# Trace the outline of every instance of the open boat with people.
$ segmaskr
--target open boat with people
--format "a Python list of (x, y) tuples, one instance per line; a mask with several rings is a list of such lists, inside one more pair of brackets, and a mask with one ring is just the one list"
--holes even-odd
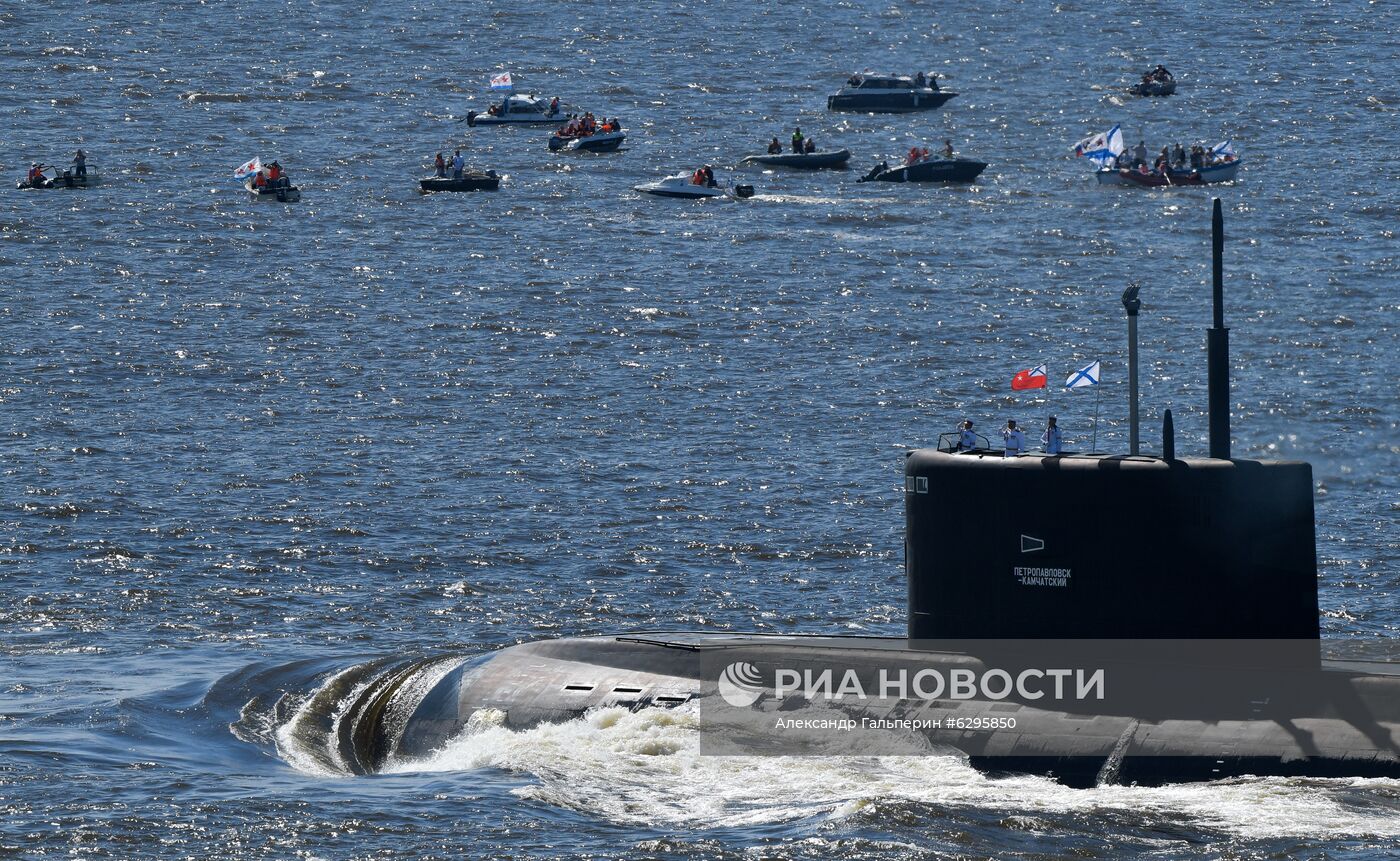
[(255, 185), (254, 178), (250, 177), (244, 181), (244, 187), (255, 201), (266, 202), (295, 203), (300, 201), (301, 195), (299, 188), (293, 185)]
[(753, 185), (736, 185), (731, 188), (726, 188), (715, 183), (711, 174), (708, 181), (703, 180), (697, 181), (702, 171), (697, 171), (693, 174), (681, 173), (659, 180), (634, 186), (635, 191), (655, 196), (691, 199), (724, 197), (742, 199), (752, 197), (754, 193)]
[(1200, 186), (1234, 181), (1237, 177), (1242, 161), (1238, 158), (1227, 161), (1188, 170), (1169, 169), (1165, 171), (1151, 171), (1136, 169), (1121, 169), (1105, 168), (1095, 172), (1099, 183), (1106, 185), (1125, 185), (1139, 187), (1167, 187)]
[(851, 152), (847, 148), (835, 151), (804, 153), (776, 153), (746, 156), (741, 163), (751, 163), (771, 167), (782, 167), (802, 169), (831, 169), (844, 168), (851, 157)]
[(480, 171), (470, 170), (463, 172), (460, 177), (446, 176), (425, 177), (420, 179), (420, 193), (442, 192), (463, 192), (489, 190), (494, 191), (500, 188), (500, 176), (493, 170)]
[(891, 168), (887, 162), (882, 162), (874, 167), (857, 182), (942, 182), (971, 183), (987, 168), (988, 163), (966, 158), (927, 158)]
[(36, 189), (84, 188), (94, 187), (101, 184), (101, 175), (93, 169), (88, 169), (85, 174), (76, 174), (70, 169), (65, 169), (62, 173), (51, 178), (41, 174), (35, 179), (26, 178), (17, 181), (16, 187), (21, 190)]
[(958, 94), (938, 88), (935, 75), (922, 73), (912, 76), (859, 74), (852, 76), (838, 92), (828, 97), (827, 110), (872, 113), (903, 113), (936, 109)]
[(1176, 90), (1176, 82), (1171, 73), (1163, 65), (1158, 65), (1156, 68), (1144, 74), (1141, 81), (1128, 89), (1131, 95), (1144, 97), (1155, 97), (1168, 96), (1174, 94)]
[(563, 111), (557, 98), (548, 101), (531, 94), (513, 94), (507, 96), (498, 104), (492, 104), (486, 112), (469, 111), (466, 120), (469, 126), (559, 123), (563, 118)]
[(626, 139), (626, 134), (620, 128), (614, 131), (566, 134), (562, 129), (551, 136), (548, 143), (550, 151), (575, 151), (599, 153), (617, 151)]

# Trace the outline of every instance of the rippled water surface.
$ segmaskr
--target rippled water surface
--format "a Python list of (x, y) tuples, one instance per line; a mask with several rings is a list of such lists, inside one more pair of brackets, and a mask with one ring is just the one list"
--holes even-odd
[[(1094, 395), (1011, 396), (1013, 371), (1045, 361), (1054, 380), (1096, 357), (1105, 363), (1098, 448), (1126, 447), (1122, 288), (1141, 282), (1146, 438), (1172, 407), (1182, 454), (1204, 454), (1209, 198), (1203, 191), (1100, 188), (1068, 147), (1117, 122), (1132, 143), (1236, 141), (1246, 164), (1225, 200), (1236, 455), (1306, 457), (1315, 467), (1323, 623), (1330, 636), (1395, 635), (1400, 627), (1400, 453), (1394, 369), (1400, 356), (1396, 247), (1400, 89), (1394, 47), (1400, 19), (1389, 3), (1137, 4), (736, 3), (126, 3), (0, 3), (0, 173), (18, 179), (31, 161), (64, 162), (81, 145), (107, 181), (99, 190), (0, 193), (0, 856), (23, 858), (737, 858), (1380, 857), (1400, 850), (1400, 787), (1395, 782), (1246, 780), (1202, 787), (1066, 789), (1037, 778), (989, 779), (951, 759), (746, 762), (699, 756), (686, 713), (610, 713), (525, 733), (487, 730), (394, 774), (327, 777), (280, 742), (277, 712), (249, 707), (262, 692), (382, 655), (485, 649), (545, 636), (651, 628), (901, 634), (903, 627), (901, 455), (969, 416), (986, 428), (1056, 412), (1076, 447), (1088, 447)], [(631, 133), (624, 152), (597, 157), (548, 153), (543, 130), (467, 128), (501, 68), (522, 86), (624, 120)], [(670, 201), (639, 197), (631, 185), (709, 161), (726, 180), (739, 159), (798, 123), (821, 144), (852, 148), (856, 170), (808, 175), (744, 170), (754, 200)], [(863, 67), (937, 70), (959, 95), (939, 112), (901, 118), (826, 114), (825, 95)], [(972, 187), (858, 186), (869, 163), (945, 139), (991, 166)], [(414, 188), (434, 152), (462, 148), (469, 162), (507, 175), (497, 194), (419, 196)], [(299, 207), (250, 203), (228, 175), (257, 154), (282, 161), (305, 192)], [(1122, 96), (1134, 74), (1160, 61), (1179, 74), (1179, 95), (1160, 101)]]

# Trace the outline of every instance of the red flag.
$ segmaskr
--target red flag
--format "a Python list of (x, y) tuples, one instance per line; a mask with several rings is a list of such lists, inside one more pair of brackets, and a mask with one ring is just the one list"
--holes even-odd
[(1047, 374), (1045, 365), (1041, 365), (1031, 369), (1022, 370), (1016, 373), (1011, 383), (1011, 388), (1016, 391), (1045, 388), (1047, 384)]

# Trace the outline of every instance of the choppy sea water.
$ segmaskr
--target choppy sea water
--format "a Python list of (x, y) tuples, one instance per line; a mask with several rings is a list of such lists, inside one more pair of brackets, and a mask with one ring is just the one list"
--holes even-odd
[[(897, 634), (903, 630), (901, 454), (971, 416), (983, 429), (1056, 412), (1076, 448), (1090, 438), (1093, 395), (1012, 396), (1012, 372), (1045, 361), (1054, 380), (1095, 357), (1104, 360), (1098, 448), (1126, 447), (1122, 287), (1142, 284), (1146, 439), (1172, 407), (1182, 454), (1204, 453), (1209, 193), (1100, 188), (1068, 151), (1074, 140), (1120, 122), (1131, 143), (1236, 141), (1246, 160), (1240, 183), (1224, 188), (1236, 456), (1308, 458), (1315, 467), (1323, 622), (1329, 636), (1395, 635), (1400, 625), (1400, 446), (1397, 441), (1396, 165), (1375, 155), (1400, 150), (1393, 6), (1364, 2), (1210, 7), (911, 3), (893, 4), (310, 4), (104, 2), (0, 5), (0, 173), (17, 179), (32, 160), (63, 161), (81, 145), (108, 182), (90, 192), (0, 193), (0, 855), (21, 858), (736, 858), (1381, 857), (1400, 848), (1400, 786), (1388, 781), (1246, 780), (1199, 786), (1070, 790), (1037, 778), (988, 779), (950, 758), (740, 761), (699, 756), (687, 714), (610, 712), (521, 734), (491, 728), (387, 774), (352, 778), (323, 774), (248, 706), (261, 690), (389, 654), (484, 650), (539, 637), (651, 628)], [(505, 68), (526, 88), (623, 119), (632, 134), (624, 152), (595, 158), (547, 153), (542, 129), (469, 129), (458, 120), (487, 102), (486, 77)], [(855, 170), (811, 175), (744, 171), (759, 193), (752, 201), (675, 202), (638, 197), (631, 185), (707, 161), (726, 179), (737, 160), (798, 123), (821, 143), (853, 149)], [(937, 70), (960, 95), (939, 112), (905, 118), (826, 114), (825, 95), (861, 67)], [(869, 163), (945, 139), (992, 165), (973, 187), (857, 186)], [(498, 194), (420, 197), (414, 185), (436, 150), (456, 149), (508, 177)], [(256, 154), (282, 161), (306, 194), (297, 208), (251, 204), (227, 175)], [(1133, 101), (1122, 88), (1157, 61), (1178, 73), (1177, 97)]]

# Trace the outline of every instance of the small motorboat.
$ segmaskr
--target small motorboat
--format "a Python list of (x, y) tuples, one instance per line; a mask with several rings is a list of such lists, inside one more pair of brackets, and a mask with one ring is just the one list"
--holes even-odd
[(63, 173), (52, 178), (46, 176), (42, 177), (42, 182), (32, 183), (26, 179), (17, 180), (17, 188), (22, 190), (33, 189), (90, 188), (101, 184), (101, 175), (93, 169), (89, 168), (84, 175), (74, 174), (71, 169), (65, 169)]
[(293, 203), (299, 202), (302, 197), (298, 187), (291, 185), (283, 185), (256, 187), (251, 177), (244, 182), (244, 187), (255, 201), (266, 202)]
[(446, 177), (427, 177), (420, 179), (420, 189), (421, 193), (442, 192), (462, 192), (488, 190), (494, 191), (499, 189), (501, 177), (493, 170), (485, 171), (464, 171), (461, 178)]
[(550, 151), (571, 151), (592, 152), (596, 153), (617, 151), (626, 138), (625, 132), (619, 130), (614, 132), (596, 133), (585, 135), (565, 135), (557, 133), (551, 136), (548, 144)]
[(802, 169), (837, 169), (845, 167), (852, 154), (847, 148), (836, 151), (805, 153), (784, 153), (753, 155), (745, 157), (741, 163), (753, 163), (771, 167), (784, 167)]
[(506, 97), (500, 104), (494, 105), (486, 112), (469, 111), (466, 118), (469, 126), (558, 123), (564, 118), (562, 107), (533, 95), (525, 94), (514, 94)]
[(903, 113), (936, 109), (955, 96), (956, 93), (939, 89), (934, 75), (912, 77), (907, 76), (859, 74), (854, 76), (835, 94), (828, 96), (828, 110), (873, 113)]
[(1141, 81), (1137, 84), (1129, 88), (1129, 93), (1134, 96), (1149, 97), (1169, 96), (1176, 92), (1176, 84), (1173, 75), (1164, 67), (1159, 64), (1156, 68), (1144, 74)]
[[(1237, 158), (1232, 160), (1189, 170), (1168, 170), (1163, 173), (1149, 172), (1133, 169), (1108, 169), (1096, 171), (1100, 184), (1128, 185), (1138, 187), (1174, 187), (1199, 186), (1234, 181), (1243, 161)], [(1113, 173), (1116, 177), (1106, 177), (1105, 173)]]
[(859, 182), (950, 182), (971, 183), (988, 167), (987, 163), (965, 158), (930, 158), (891, 168), (885, 161), (871, 169)]
[(694, 183), (692, 174), (682, 173), (659, 180), (634, 186), (636, 191), (657, 196), (690, 199), (724, 197), (744, 199), (752, 197), (754, 193), (753, 185), (735, 185), (732, 189), (716, 185), (707, 185)]

